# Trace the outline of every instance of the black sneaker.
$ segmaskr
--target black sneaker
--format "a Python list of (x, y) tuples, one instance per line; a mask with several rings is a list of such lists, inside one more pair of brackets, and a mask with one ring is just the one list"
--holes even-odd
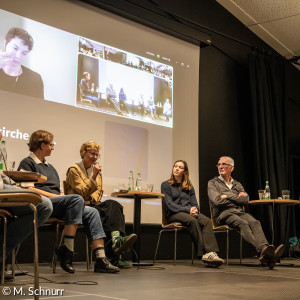
[(102, 257), (104, 258), (97, 258), (94, 267), (94, 272), (99, 273), (116, 273), (120, 272), (120, 269), (117, 267), (112, 265), (106, 257)]
[(119, 255), (126, 250), (131, 249), (135, 242), (137, 238), (137, 235), (135, 234), (131, 234), (128, 236), (124, 236), (126, 237), (121, 236), (117, 237), (115, 242), (112, 247), (113, 250), (115, 255)]
[(61, 268), (65, 271), (69, 273), (75, 273), (75, 270), (72, 264), (73, 258), (73, 251), (71, 251), (64, 245), (63, 245), (56, 249), (56, 253), (59, 259)]

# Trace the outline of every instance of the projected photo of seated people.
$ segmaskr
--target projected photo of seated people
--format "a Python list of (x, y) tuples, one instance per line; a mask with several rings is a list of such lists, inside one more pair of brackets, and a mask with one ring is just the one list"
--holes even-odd
[(87, 99), (92, 101), (96, 106), (96, 107), (100, 108), (100, 99), (95, 95), (94, 84), (95, 83), (91, 83), (91, 77), (89, 72), (84, 72), (83, 75), (83, 77), (80, 82), (80, 92), (81, 98)]
[(113, 106), (118, 115), (123, 115), (123, 114), (120, 109), (119, 102), (118, 104), (116, 93), (113, 87), (113, 85), (111, 82), (108, 87), (106, 89), (106, 94), (107, 98)]
[(171, 109), (171, 105), (169, 99), (166, 99), (166, 100), (163, 106), (163, 113), (165, 116), (166, 117), (166, 121), (169, 121), (169, 119), (171, 115), (172, 110)]
[(156, 114), (156, 109), (155, 107), (153, 98), (150, 96), (148, 100), (147, 107), (147, 109), (149, 109), (151, 117), (154, 121), (155, 118), (154, 117), (155, 112)]
[(138, 99), (138, 106), (140, 110), (142, 117), (144, 117), (145, 111), (145, 102), (143, 94), (142, 93)]
[(33, 48), (34, 42), (32, 37), (25, 29), (13, 27), (7, 32), (4, 43), (4, 49), (0, 53), (0, 89), (12, 92), (45, 99), (44, 98), (44, 85), (41, 76), (37, 73), (21, 64)]
[(128, 106), (126, 102), (127, 101), (127, 97), (125, 93), (123, 88), (121, 88), (119, 94), (119, 100), (120, 108), (122, 108), (127, 112), (125, 113), (129, 114), (129, 111)]

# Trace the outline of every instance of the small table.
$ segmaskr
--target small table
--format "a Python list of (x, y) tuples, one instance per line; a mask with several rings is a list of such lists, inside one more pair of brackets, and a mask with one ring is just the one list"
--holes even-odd
[[(141, 223), (141, 200), (144, 199), (155, 198), (159, 198), (164, 197), (164, 194), (151, 192), (133, 191), (127, 191), (123, 192), (122, 191), (118, 192), (115, 192), (110, 195), (114, 197), (129, 198), (134, 199), (134, 213), (133, 228), (133, 232), (137, 234), (137, 239), (134, 248), (136, 252), (137, 256), (137, 260), (139, 261), (140, 253), (140, 245)], [(136, 259), (133, 255), (133, 261), (136, 261)]]
[(299, 204), (300, 206), (300, 200), (282, 199), (265, 199), (263, 200), (253, 200), (249, 201), (249, 204), (254, 205), (258, 205), (273, 204), (290, 205), (295, 205)]
[[(41, 196), (34, 191), (18, 189), (14, 190), (6, 189), (0, 189), (0, 207), (6, 208), (10, 208), (22, 206), (29, 206), (33, 212), (33, 224), (34, 246), (34, 290), (39, 289), (39, 278), (38, 257), (38, 228), (37, 223), (38, 219), (36, 205), (42, 202)], [(6, 231), (3, 236), (3, 244), (4, 248), (3, 250), (3, 254), (5, 257), (6, 245)], [(2, 262), (3, 266), (2, 267), (2, 280), (4, 280), (5, 261), (3, 258)], [(34, 295), (34, 299), (39, 299), (39, 295)]]
[(274, 242), (274, 206), (277, 205), (300, 205), (300, 200), (282, 199), (265, 199), (263, 200), (253, 200), (249, 201), (249, 204), (252, 205), (271, 205), (273, 206), (272, 213), (272, 245)]
[(47, 181), (47, 177), (38, 173), (34, 172), (26, 171), (3, 171), (4, 174), (9, 177), (16, 182), (35, 182), (42, 183)]

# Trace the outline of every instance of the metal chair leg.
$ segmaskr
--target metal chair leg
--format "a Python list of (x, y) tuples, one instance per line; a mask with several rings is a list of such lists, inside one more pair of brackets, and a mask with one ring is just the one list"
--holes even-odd
[(242, 263), (242, 243), (243, 239), (242, 241), (242, 236), (240, 233), (240, 266)]
[(5, 270), (6, 252), (6, 244), (7, 226), (7, 218), (4, 216), (2, 217), (3, 221), (3, 228), (4, 226), (3, 235), (3, 247), (2, 264), (1, 278), (1, 282), (2, 286), (4, 284), (5, 274)]
[(13, 249), (12, 252), (12, 258), (11, 267), (12, 275), (14, 278), (15, 274), (15, 268), (16, 256), (16, 252), (17, 254), (20, 246), (18, 246), (17, 248), (17, 252), (16, 249)]
[(90, 264), (89, 251), (89, 242), (87, 236), (86, 237), (86, 260), (87, 270), (88, 272), (90, 268)]
[(58, 222), (56, 225), (56, 233), (54, 246), (52, 258), (52, 272), (55, 273), (56, 273), (56, 265), (57, 261), (56, 248), (57, 250), (60, 244), (58, 240), (59, 240), (59, 237), (60, 225)]
[(195, 249), (193, 242), (192, 243), (192, 264), (194, 264), (194, 247)]
[[(35, 289), (39, 289), (39, 279), (38, 254), (38, 234), (37, 215), (37, 211), (36, 206), (31, 203), (29, 205), (31, 208), (33, 212), (33, 224), (34, 242), (34, 287)], [(35, 299), (39, 299), (39, 296), (37, 295), (34, 296)]]
[(227, 247), (226, 252), (226, 264), (228, 267), (229, 261), (229, 230), (227, 230), (226, 233), (227, 236), (226, 249)]
[(155, 254), (153, 261), (153, 265), (155, 265), (155, 262), (157, 254), (160, 241), (162, 230), (161, 232), (160, 230), (159, 235), (156, 247)]
[(175, 234), (174, 249), (174, 258), (173, 265), (176, 266), (177, 251), (177, 228), (175, 228)]
[(93, 261), (93, 250), (91, 246), (90, 249), (90, 267), (88, 268), (92, 269)]

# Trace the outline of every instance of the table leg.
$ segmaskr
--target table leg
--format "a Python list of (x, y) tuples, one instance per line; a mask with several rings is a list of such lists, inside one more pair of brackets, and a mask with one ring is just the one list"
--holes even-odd
[(134, 196), (134, 217), (133, 228), (133, 232), (137, 234), (137, 239), (135, 243), (134, 247), (133, 247), (136, 253), (136, 257), (133, 253), (133, 259), (132, 257), (133, 263), (134, 261), (133, 266), (153, 266), (153, 263), (140, 263), (140, 248), (141, 228), (141, 199), (140, 195), (136, 194)]
[[(35, 205), (31, 204), (29, 204), (33, 212), (33, 217), (34, 215), (33, 221), (33, 225), (34, 243), (34, 287), (35, 289), (39, 289), (39, 279), (38, 254), (38, 234), (37, 215), (37, 210)], [(36, 295), (34, 297), (35, 300), (38, 300), (40, 296)]]
[(138, 194), (137, 196), (135, 193), (134, 198), (134, 213), (133, 228), (133, 232), (137, 234), (137, 239), (134, 245), (134, 249), (136, 253), (137, 257), (134, 254), (133, 257), (133, 261), (135, 262), (140, 260), (140, 243), (141, 225), (141, 199)]

